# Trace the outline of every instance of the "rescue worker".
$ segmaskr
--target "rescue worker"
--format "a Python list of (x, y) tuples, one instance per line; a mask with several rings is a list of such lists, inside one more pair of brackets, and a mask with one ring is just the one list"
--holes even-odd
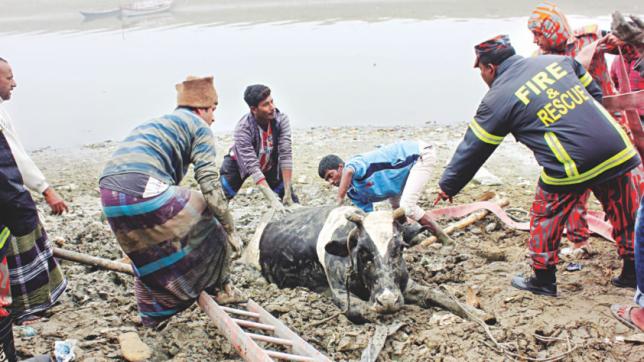
[[(610, 75), (605, 57), (605, 53), (618, 54), (618, 45), (625, 45), (615, 36), (609, 32), (603, 31), (595, 24), (588, 25), (575, 30), (571, 28), (565, 15), (556, 4), (548, 2), (539, 3), (532, 12), (528, 20), (528, 28), (533, 34), (535, 44), (539, 47), (538, 54), (556, 54), (574, 57), (584, 65), (593, 79), (601, 88), (603, 96), (616, 94), (616, 90)], [(578, 255), (588, 253), (588, 239), (590, 235), (587, 220), (587, 202), (591, 191), (587, 191), (574, 207), (566, 224), (566, 236), (573, 245), (571, 252)], [(632, 46), (624, 46), (622, 51), (630, 57), (637, 57), (637, 52)], [(640, 186), (640, 190), (644, 189), (643, 171), (639, 170), (634, 173)], [(620, 116), (615, 119), (628, 129), (627, 125)]]
[(526, 277), (517, 276), (512, 281), (512, 286), (538, 294), (557, 296), (556, 271), (559, 245), (564, 226), (573, 208), (589, 187), (601, 203), (613, 227), (612, 236), (616, 240), (619, 255), (623, 260), (623, 269), (614, 282), (635, 287), (633, 246), (635, 215), (639, 202), (637, 187), (631, 171), (640, 164), (640, 158), (624, 131), (601, 105), (601, 90), (582, 66), (571, 57), (552, 55), (526, 58), (516, 55), (507, 35), (500, 35), (475, 46), (476, 60), (474, 66), (479, 68), (481, 76), (490, 88), (484, 97), (463, 139), (439, 181), (440, 191), (436, 201), (450, 199), (466, 185), (508, 133), (512, 133), (518, 141), (530, 148), (542, 169), (531, 211), (531, 226), (529, 244), (534, 276)]
[[(613, 304), (610, 309), (613, 315), (620, 321), (626, 325), (640, 332), (644, 330), (644, 195), (640, 201), (635, 231), (635, 266), (637, 278), (637, 286), (634, 298), (635, 306), (631, 306), (624, 304)], [(639, 50), (641, 56), (636, 60), (635, 71), (639, 72), (639, 79), (644, 78), (644, 58), (641, 54), (644, 54), (644, 21), (635, 16), (630, 16), (630, 21), (626, 19), (618, 12), (613, 12), (613, 18), (612, 29), (615, 34), (625, 41)], [(644, 157), (644, 148), (641, 143), (637, 145), (640, 157)]]

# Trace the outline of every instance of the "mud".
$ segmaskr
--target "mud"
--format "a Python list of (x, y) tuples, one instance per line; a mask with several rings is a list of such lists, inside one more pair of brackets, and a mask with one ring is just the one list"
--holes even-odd
[[(555, 356), (573, 347), (578, 347), (564, 360), (579, 361), (605, 360), (609, 361), (644, 360), (644, 347), (624, 341), (623, 337), (635, 334), (610, 316), (610, 303), (631, 303), (633, 291), (612, 287), (608, 281), (621, 267), (614, 245), (604, 240), (591, 238), (596, 255), (580, 262), (585, 266), (580, 272), (565, 272), (565, 261), (558, 267), (560, 298), (539, 297), (513, 289), (509, 283), (514, 274), (530, 271), (527, 262), (526, 233), (509, 230), (492, 215), (479, 222), (453, 235), (456, 247), (444, 247), (436, 244), (408, 249), (405, 256), (412, 277), (423, 284), (445, 288), (462, 301), (478, 299), (483, 309), (495, 315), (498, 321), (491, 329), (495, 338), (516, 353), (537, 358)], [(136, 308), (131, 277), (68, 262), (61, 262), (70, 283), (61, 303), (50, 310), (46, 318), (32, 325), (37, 335), (29, 337), (26, 327), (14, 327), (20, 357), (52, 352), (55, 340), (78, 339), (76, 354), (80, 361), (122, 360), (117, 336), (135, 330), (153, 351), (153, 360), (198, 361), (236, 361), (240, 358), (196, 305), (173, 318), (162, 331), (141, 328)], [(115, 260), (124, 257), (108, 226), (101, 217), (97, 179), (103, 164), (116, 145), (112, 141), (76, 149), (38, 150), (33, 156), (50, 180), (70, 203), (71, 212), (61, 217), (50, 216), (44, 202), (38, 198), (39, 209), (50, 237), (69, 249)], [(334, 360), (345, 361), (358, 360), (378, 324), (354, 325), (342, 315), (318, 325), (310, 325), (339, 312), (329, 298), (300, 289), (280, 289), (266, 283), (257, 271), (236, 262), (233, 275), (237, 286), (317, 348)], [(466, 126), (447, 128), (429, 124), (421, 128), (315, 128), (295, 131), (294, 142), (296, 191), (304, 205), (323, 205), (333, 202), (334, 192), (317, 177), (317, 162), (326, 153), (338, 153), (342, 158), (399, 139), (420, 139), (433, 141), (438, 145), (440, 169), (450, 157)], [(400, 313), (382, 317), (377, 323), (405, 325), (386, 340), (379, 361), (474, 360), (503, 360), (479, 325), (436, 308), (424, 309), (407, 305)], [(501, 145), (485, 166), (505, 183), (500, 186), (483, 186), (471, 184), (454, 200), (458, 203), (472, 202), (483, 192), (492, 191), (511, 200), (511, 207), (529, 209), (538, 170), (527, 149), (509, 139)], [(242, 238), (247, 243), (267, 205), (249, 183), (231, 203)], [(421, 202), (429, 209), (440, 173), (438, 169)], [(230, 135), (217, 135), (220, 158), (231, 143)], [(540, 342), (536, 334), (556, 338)], [(195, 186), (190, 177), (184, 182)], [(593, 200), (591, 209), (599, 205)]]

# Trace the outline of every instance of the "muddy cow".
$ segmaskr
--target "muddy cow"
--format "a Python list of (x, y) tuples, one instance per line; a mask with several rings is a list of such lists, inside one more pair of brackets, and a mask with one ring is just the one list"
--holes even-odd
[(404, 214), (396, 220), (391, 211), (378, 211), (367, 214), (354, 207), (328, 207), (301, 208), (274, 221), (261, 225), (245, 252), (243, 258), (260, 269), (264, 278), (282, 288), (305, 287), (316, 292), (330, 291), (335, 304), (355, 323), (362, 323), (373, 319), (376, 314), (391, 313), (400, 310), (404, 303), (427, 304), (423, 297), (424, 289), (409, 278), (403, 255), (403, 248), (407, 245), (403, 239), (410, 239), (422, 229), (408, 230), (399, 220), (404, 219)]

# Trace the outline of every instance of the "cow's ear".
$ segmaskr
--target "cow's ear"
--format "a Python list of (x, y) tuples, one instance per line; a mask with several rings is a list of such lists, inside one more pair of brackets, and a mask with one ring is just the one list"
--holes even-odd
[(325, 245), (325, 250), (328, 254), (341, 257), (347, 257), (349, 254), (349, 250), (347, 246), (352, 250), (357, 246), (357, 238), (350, 238), (348, 246), (346, 240), (333, 240), (329, 242)]
[(417, 245), (419, 243), (423, 240), (423, 236), (421, 234), (427, 230), (427, 228), (416, 223), (413, 224), (407, 223), (400, 226), (399, 229), (402, 233), (403, 244), (407, 244), (406, 247)]

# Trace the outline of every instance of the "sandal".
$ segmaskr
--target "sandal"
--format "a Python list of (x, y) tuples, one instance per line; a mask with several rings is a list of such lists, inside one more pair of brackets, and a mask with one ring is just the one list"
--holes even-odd
[(20, 318), (14, 321), (15, 326), (27, 326), (36, 323), (40, 322), (43, 317), (42, 315), (38, 315), (41, 313), (36, 313), (28, 315), (27, 315)]
[(632, 309), (637, 307), (621, 305), (619, 304), (613, 304), (610, 308), (612, 313), (615, 318), (627, 326), (640, 332), (644, 331), (643, 329), (638, 326), (634, 324), (631, 318), (631, 313)]

